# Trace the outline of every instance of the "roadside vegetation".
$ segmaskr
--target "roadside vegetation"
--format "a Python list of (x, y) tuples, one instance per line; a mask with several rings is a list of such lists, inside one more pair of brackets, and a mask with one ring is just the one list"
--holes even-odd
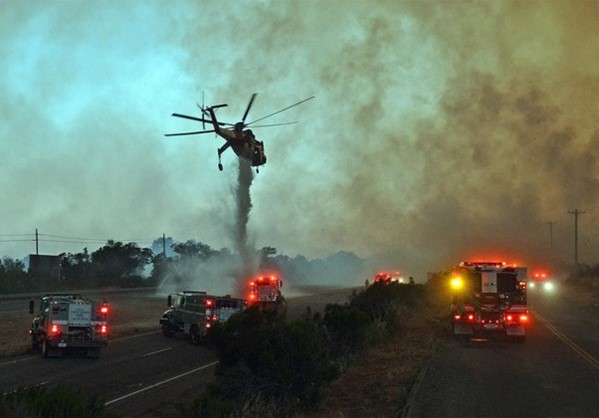
[(95, 397), (87, 397), (80, 391), (75, 390), (67, 386), (48, 387), (42, 386), (35, 386), (26, 388), (21, 388), (14, 391), (0, 394), (0, 417), (22, 418), (29, 417), (117, 417), (105, 409), (103, 401)]
[(216, 416), (293, 416), (312, 413), (318, 409), (322, 402), (326, 388), (352, 366), (359, 362), (365, 351), (389, 341), (403, 321), (424, 296), (424, 286), (393, 283), (387, 285), (376, 283), (359, 292), (354, 292), (347, 304), (327, 304), (324, 314), (312, 312), (308, 309), (302, 318), (288, 322), (281, 313), (249, 309), (231, 318), (227, 323), (212, 330), (208, 336), (218, 353), (220, 361), (216, 374), (216, 380), (192, 405), (181, 408), (181, 415), (191, 417)]

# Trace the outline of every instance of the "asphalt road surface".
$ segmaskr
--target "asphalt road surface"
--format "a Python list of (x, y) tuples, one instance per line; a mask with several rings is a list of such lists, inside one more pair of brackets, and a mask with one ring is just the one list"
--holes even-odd
[[(207, 348), (194, 346), (186, 339), (178, 336), (171, 338), (165, 337), (158, 330), (158, 313), (156, 319), (156, 331), (128, 336), (112, 340), (99, 359), (90, 359), (72, 352), (61, 358), (44, 359), (38, 352), (10, 357), (0, 358), (0, 389), (5, 391), (24, 386), (35, 385), (54, 385), (63, 383), (82, 390), (86, 394), (96, 394), (104, 400), (107, 407), (115, 413), (127, 416), (177, 416), (180, 405), (189, 406), (202, 392), (205, 386), (212, 380), (217, 362), (214, 353)], [(331, 290), (327, 289), (312, 295), (289, 299), (288, 318), (292, 318), (304, 312), (308, 305), (315, 311), (323, 312), (326, 303), (345, 303), (352, 291), (345, 289)], [(22, 309), (23, 301), (16, 301), (13, 306), (4, 304), (5, 312)]]
[(596, 307), (582, 307), (577, 305), (575, 299), (564, 299), (557, 294), (547, 295), (530, 291), (529, 302), (533, 316), (525, 343), (520, 344), (508, 341), (500, 336), (480, 336), (462, 341), (443, 341), (438, 347), (431, 363), (422, 373), (404, 413), (408, 417), (480, 417), (484, 416), (511, 417), (544, 417), (553, 416), (576, 417), (599, 417), (599, 313)]

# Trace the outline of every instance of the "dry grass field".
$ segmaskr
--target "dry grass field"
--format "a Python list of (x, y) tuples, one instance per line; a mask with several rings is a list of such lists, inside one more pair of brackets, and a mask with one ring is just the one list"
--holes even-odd
[[(162, 296), (158, 297), (154, 295), (154, 290), (145, 290), (138, 291), (109, 291), (102, 293), (96, 291), (92, 293), (78, 292), (83, 295), (99, 302), (106, 298), (110, 305), (111, 310), (110, 317), (110, 335), (112, 339), (136, 333), (140, 333), (159, 329), (158, 321), (166, 307), (166, 298)], [(31, 298), (20, 297), (0, 300), (0, 314), (5, 318), (0, 323), (0, 356), (7, 356), (24, 353), (30, 350), (31, 345), (28, 331), (30, 327), (33, 315), (28, 313), (28, 303)], [(39, 309), (39, 296), (36, 300), (36, 309)]]

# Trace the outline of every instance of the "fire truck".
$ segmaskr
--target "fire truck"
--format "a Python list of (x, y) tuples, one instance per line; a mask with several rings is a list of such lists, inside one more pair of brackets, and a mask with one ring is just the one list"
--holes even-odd
[(249, 305), (258, 307), (265, 310), (275, 310), (285, 301), (281, 293), (282, 281), (272, 274), (271, 276), (261, 276), (254, 280), (250, 280), (250, 292), (248, 300)]
[(503, 333), (508, 337), (521, 342), (525, 339), (526, 329), (529, 319), (527, 304), (527, 267), (509, 265), (504, 262), (474, 262), (463, 262), (452, 268), (450, 283), (452, 290), (451, 317), (453, 334), (457, 336), (470, 335), (481, 332), (496, 332)]
[(162, 330), (163, 335), (170, 337), (177, 333), (188, 335), (194, 345), (199, 345), (203, 338), (214, 323), (219, 322), (226, 322), (232, 315), (245, 309), (247, 305), (247, 301), (243, 299), (232, 298), (230, 295), (224, 296), (219, 296), (207, 295), (205, 291), (185, 291), (169, 295), (167, 299), (167, 304), (168, 308), (159, 320)]
[[(78, 349), (85, 350), (87, 357), (100, 357), (101, 349), (108, 344), (108, 326), (109, 306), (106, 301), (100, 304), (76, 294), (47, 294), (41, 298), (40, 308), (38, 313), (33, 320), (30, 330), (32, 348), (37, 350), (41, 344), (43, 357), (56, 357), (61, 356), (66, 349)], [(29, 305), (29, 312), (33, 315), (35, 308), (35, 300), (30, 300)]]

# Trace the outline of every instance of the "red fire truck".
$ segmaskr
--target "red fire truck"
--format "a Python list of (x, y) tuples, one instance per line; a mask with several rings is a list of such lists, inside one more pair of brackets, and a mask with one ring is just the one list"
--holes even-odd
[(285, 301), (281, 293), (282, 281), (274, 275), (270, 276), (261, 276), (254, 280), (250, 280), (250, 293), (248, 299), (248, 304), (251, 306), (257, 306), (262, 309), (276, 309), (279, 305)]
[(527, 268), (508, 264), (504, 262), (463, 262), (452, 268), (450, 283), (452, 294), (451, 312), (452, 330), (455, 336), (472, 335), (479, 332), (498, 332), (521, 342), (525, 339), (526, 329), (529, 319), (527, 304)]

